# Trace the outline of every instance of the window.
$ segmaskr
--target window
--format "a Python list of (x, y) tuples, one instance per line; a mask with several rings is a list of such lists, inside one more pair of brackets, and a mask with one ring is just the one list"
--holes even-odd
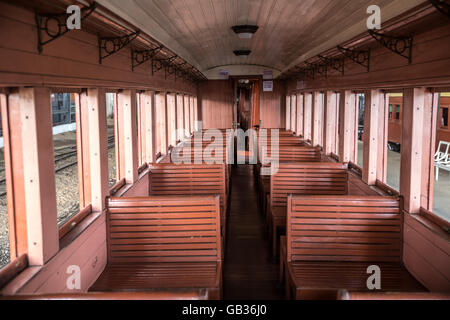
[(116, 150), (116, 127), (115, 123), (116, 119), (117, 97), (116, 93), (106, 93), (106, 113), (107, 121), (108, 153), (108, 183), (110, 187), (114, 185), (117, 181), (116, 163), (117, 159)]
[(442, 110), (441, 123), (441, 127), (446, 128), (448, 128), (449, 112), (448, 114), (449, 108), (447, 107), (443, 107)]
[(403, 101), (403, 93), (392, 93), (387, 96), (389, 103), (388, 118), (394, 121), (388, 121), (388, 130), (387, 160), (386, 181), (382, 181), (395, 190), (399, 190), (400, 180), (401, 149), (402, 129), (402, 125), (400, 119), (401, 108)]
[(395, 105), (396, 109), (396, 115), (395, 119), (399, 120), (400, 118), (400, 105), (397, 104)]
[(71, 116), (72, 112), (75, 113), (72, 109), (75, 105), (73, 94), (66, 93), (51, 94), (52, 107), (53, 129), (53, 137), (55, 176), (57, 207), (58, 221), (58, 225), (61, 226), (74, 215), (80, 211), (80, 201), (78, 167), (78, 143), (76, 123)]
[(362, 168), (363, 167), (364, 145), (363, 137), (364, 135), (364, 119), (365, 113), (364, 115), (365, 107), (365, 95), (363, 94), (358, 94), (357, 96), (358, 110), (358, 129), (357, 150), (358, 150), (357, 155), (357, 165)]
[(441, 93), (439, 99), (439, 121), (437, 127), (432, 130), (436, 130), (436, 142), (434, 160), (434, 164), (435, 168), (434, 172), (433, 203), (433, 213), (450, 222), (450, 154), (450, 134), (448, 130), (448, 112), (450, 104), (450, 93)]
[(9, 234), (10, 236), (9, 227), (9, 217), (8, 212), (6, 176), (5, 148), (7, 144), (6, 138), (4, 136), (4, 131), (7, 131), (7, 127), (5, 130), (4, 124), (7, 124), (7, 107), (2, 105), (2, 102), (6, 102), (6, 96), (2, 94), (0, 105), (1, 103), (1, 115), (0, 146), (0, 269), (6, 265), (10, 262), (10, 245)]

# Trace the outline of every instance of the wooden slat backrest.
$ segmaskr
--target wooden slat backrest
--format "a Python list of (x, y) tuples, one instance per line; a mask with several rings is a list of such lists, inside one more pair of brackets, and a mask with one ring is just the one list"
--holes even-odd
[(296, 146), (286, 147), (280, 146), (277, 152), (273, 151), (271, 148), (265, 148), (261, 151), (263, 156), (261, 160), (261, 164), (269, 164), (273, 159), (277, 159), (278, 162), (321, 162), (321, 152), (320, 148), (313, 147), (307, 146)]
[(348, 193), (348, 172), (346, 164), (336, 163), (280, 163), (277, 172), (271, 177), (270, 198), (270, 203), (272, 207), (286, 207), (287, 201), (288, 194), (307, 195), (344, 195)]
[(387, 262), (400, 262), (402, 253), (401, 237), (402, 233), (402, 219), (400, 202), (397, 198), (378, 196), (296, 196), (289, 196), (288, 202), (287, 225), (287, 255), (288, 261), (328, 261)]
[(142, 263), (165, 262), (194, 262), (217, 261), (221, 260), (220, 211), (219, 196), (203, 196), (199, 197), (185, 196), (158, 196), (156, 197), (117, 198), (110, 198), (108, 202), (108, 263)]
[(224, 209), (227, 200), (225, 166), (224, 164), (171, 164), (154, 164), (150, 166), (149, 183), (149, 195), (220, 195), (220, 204)]

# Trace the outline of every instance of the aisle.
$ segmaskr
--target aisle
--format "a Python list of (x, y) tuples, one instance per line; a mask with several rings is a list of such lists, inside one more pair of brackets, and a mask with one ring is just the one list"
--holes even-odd
[(253, 300), (284, 299), (284, 292), (278, 283), (278, 264), (271, 260), (270, 249), (263, 217), (260, 213), (257, 201), (256, 188), (253, 177), (253, 167), (248, 165), (242, 165), (232, 169), (232, 182), (230, 212), (227, 229), (227, 246), (224, 267), (224, 299), (231, 300), (249, 299)]

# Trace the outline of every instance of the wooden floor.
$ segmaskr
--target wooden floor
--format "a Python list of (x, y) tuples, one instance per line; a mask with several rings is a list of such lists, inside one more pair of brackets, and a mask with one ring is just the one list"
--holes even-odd
[(233, 169), (232, 174), (231, 200), (230, 207), (230, 216), (228, 217), (226, 253), (224, 264), (223, 288), (225, 300), (241, 300), (245, 299), (254, 300), (275, 300), (284, 299), (284, 291), (278, 282), (279, 265), (277, 261), (272, 261), (265, 222), (258, 206), (256, 187), (253, 174), (253, 167), (249, 165), (241, 165)]

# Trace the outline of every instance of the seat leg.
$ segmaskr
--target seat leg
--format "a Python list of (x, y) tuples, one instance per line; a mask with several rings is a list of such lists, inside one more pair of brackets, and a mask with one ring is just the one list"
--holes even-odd
[(272, 245), (273, 243), (272, 250), (272, 256), (275, 258), (277, 254), (277, 227), (273, 220), (272, 223)]

